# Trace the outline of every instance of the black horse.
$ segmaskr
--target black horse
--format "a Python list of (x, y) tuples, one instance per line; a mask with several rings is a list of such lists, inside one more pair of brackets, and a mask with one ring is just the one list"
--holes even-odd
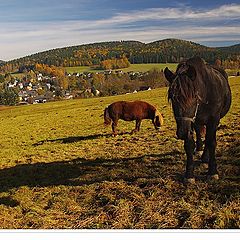
[(195, 182), (193, 173), (194, 167), (193, 157), (195, 148), (195, 143), (193, 135), (196, 130), (196, 150), (198, 151), (202, 150), (203, 144), (200, 133), (202, 128), (206, 127), (205, 146), (201, 159), (203, 163), (208, 163), (208, 176), (214, 179), (218, 179), (217, 165), (215, 157), (216, 141), (216, 131), (221, 118), (225, 116), (229, 110), (231, 103), (231, 92), (226, 72), (222, 69), (216, 66), (211, 66), (207, 64), (199, 57), (193, 57), (184, 62), (180, 63), (177, 68), (176, 73), (171, 72), (168, 68), (165, 68), (164, 73), (166, 78), (170, 84), (168, 92), (168, 98), (172, 103), (173, 110), (177, 125), (177, 138), (184, 140), (184, 148), (187, 156), (186, 173), (186, 178), (187, 182)]

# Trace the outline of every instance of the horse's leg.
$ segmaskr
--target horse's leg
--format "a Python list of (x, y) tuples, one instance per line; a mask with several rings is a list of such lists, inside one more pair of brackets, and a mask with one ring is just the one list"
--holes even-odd
[(209, 159), (209, 150), (207, 144), (206, 146), (206, 141), (205, 139), (205, 144), (203, 153), (201, 157), (201, 161), (205, 167), (206, 169), (208, 167)]
[(194, 168), (193, 154), (194, 154), (195, 144), (192, 133), (185, 141), (184, 139), (184, 147), (187, 157), (186, 172), (185, 176), (188, 183), (194, 183), (194, 181), (195, 181), (193, 172)]
[(118, 121), (117, 119), (113, 119), (112, 124), (112, 131), (114, 136), (118, 135), (117, 134), (117, 128), (116, 130)]
[(194, 126), (196, 133), (196, 151), (203, 151), (203, 142), (202, 140), (203, 130), (205, 127), (206, 126), (196, 125), (195, 124), (195, 128)]
[(141, 121), (141, 119), (137, 119), (139, 120), (136, 120), (136, 127), (137, 131), (140, 131)]
[(208, 149), (209, 153), (209, 161), (208, 172), (208, 176), (214, 179), (218, 179), (217, 165), (216, 163), (215, 152), (217, 143), (216, 140), (216, 133), (217, 127), (219, 123), (219, 120), (211, 121), (207, 126), (206, 138), (206, 142), (205, 143)]
[(202, 135), (201, 132), (203, 132), (204, 129), (205, 140), (205, 144), (202, 156), (201, 155), (201, 160), (204, 165), (206, 165), (207, 168), (209, 161), (209, 152), (208, 145), (206, 143), (206, 128), (204, 125), (204, 128), (200, 129), (200, 135)]
[(133, 132), (130, 133), (132, 133), (136, 132), (140, 130), (141, 120), (140, 119), (136, 119), (135, 129), (131, 131)]

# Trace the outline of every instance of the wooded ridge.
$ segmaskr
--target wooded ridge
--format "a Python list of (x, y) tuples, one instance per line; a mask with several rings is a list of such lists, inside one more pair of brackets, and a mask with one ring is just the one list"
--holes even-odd
[(166, 39), (148, 43), (144, 43), (137, 41), (118, 41), (94, 43), (76, 46), (67, 47), (54, 49), (34, 54), (21, 58), (12, 60), (7, 62), (3, 62), (2, 71), (13, 71), (22, 66), (29, 66), (38, 63), (63, 67), (78, 66), (99, 66), (102, 61), (109, 59), (120, 59), (126, 57), (130, 63), (134, 64), (139, 63), (175, 63), (187, 58), (197, 55), (203, 58), (210, 63), (214, 63), (216, 59), (232, 61), (240, 61), (240, 44), (227, 47), (209, 47), (189, 41), (177, 39)]

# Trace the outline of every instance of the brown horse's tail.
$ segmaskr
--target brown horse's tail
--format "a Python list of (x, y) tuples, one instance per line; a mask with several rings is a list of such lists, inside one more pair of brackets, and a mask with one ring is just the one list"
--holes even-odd
[(110, 125), (112, 120), (109, 115), (109, 111), (108, 108), (105, 108), (104, 113), (104, 125), (106, 126)]
[(162, 127), (163, 125), (163, 121), (164, 123), (163, 118), (163, 117), (161, 113), (156, 109), (155, 112), (156, 125), (159, 127)]

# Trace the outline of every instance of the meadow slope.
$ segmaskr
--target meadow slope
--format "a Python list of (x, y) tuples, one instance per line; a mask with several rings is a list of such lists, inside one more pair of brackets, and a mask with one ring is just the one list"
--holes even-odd
[[(222, 119), (220, 128), (217, 134), (218, 143), (217, 150), (217, 158), (220, 180), (215, 182), (207, 182), (205, 178), (206, 169), (201, 166), (195, 167), (196, 184), (191, 186), (185, 186), (182, 182), (185, 165), (185, 156), (183, 148), (183, 142), (175, 139), (175, 123), (170, 106), (167, 101), (167, 88), (119, 96), (74, 100), (0, 109), (0, 218), (0, 225), (1, 229), (32, 228), (36, 229), (89, 228), (109, 228), (113, 229), (126, 228), (130, 229), (159, 228), (240, 228), (240, 177), (239, 173), (240, 161), (240, 106), (239, 102), (240, 90), (240, 78), (230, 78), (233, 97), (232, 107), (226, 117)], [(105, 107), (112, 102), (118, 100), (134, 100), (136, 99), (145, 100), (156, 106), (164, 115), (165, 124), (160, 133), (155, 131), (150, 121), (144, 119), (140, 132), (132, 135), (128, 133), (134, 128), (134, 123), (120, 121), (118, 127), (121, 133), (116, 137), (112, 137), (110, 127), (104, 128), (101, 115)]]
[[(121, 70), (124, 72), (132, 72), (130, 71), (137, 72), (145, 72), (149, 71), (153, 69), (159, 69), (163, 70), (166, 66), (167, 67), (172, 70), (175, 70), (177, 66), (177, 63), (169, 63), (165, 64), (159, 63), (155, 63), (157, 64), (131, 64), (129, 67), (120, 69), (116, 69), (117, 71)], [(72, 73), (91, 72), (100, 72), (105, 70), (102, 70), (92, 69), (91, 66), (77, 66), (75, 67), (65, 67), (67, 73)]]

